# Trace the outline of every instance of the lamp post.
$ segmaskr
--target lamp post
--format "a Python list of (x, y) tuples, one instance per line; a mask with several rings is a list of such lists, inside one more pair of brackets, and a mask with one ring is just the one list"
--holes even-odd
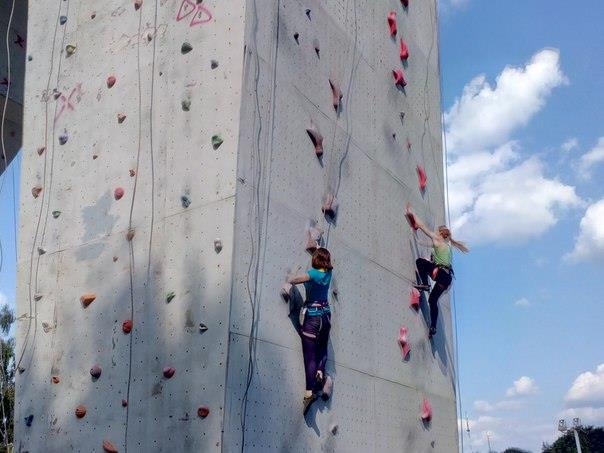
[(581, 422), (579, 418), (573, 418), (573, 424), (572, 428), (568, 428), (564, 419), (559, 420), (558, 425), (558, 430), (563, 433), (569, 431), (573, 432), (577, 450), (578, 453), (582, 453), (578, 431), (581, 427)]

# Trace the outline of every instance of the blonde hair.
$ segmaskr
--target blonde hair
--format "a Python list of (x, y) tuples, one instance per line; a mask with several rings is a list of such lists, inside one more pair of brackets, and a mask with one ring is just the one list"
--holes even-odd
[(463, 242), (454, 240), (449, 229), (446, 225), (442, 225), (438, 227), (438, 232), (445, 240), (449, 240), (452, 246), (458, 250), (463, 253), (469, 253), (469, 248)]

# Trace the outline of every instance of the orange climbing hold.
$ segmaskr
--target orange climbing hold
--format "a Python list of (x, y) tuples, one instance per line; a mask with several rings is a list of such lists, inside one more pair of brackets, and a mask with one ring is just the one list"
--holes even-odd
[(332, 103), (335, 111), (338, 112), (340, 108), (342, 97), (343, 99), (343, 94), (337, 83), (331, 79), (329, 79), (329, 83), (332, 91)]
[(86, 308), (96, 299), (96, 295), (93, 293), (85, 293), (87, 294), (83, 294), (80, 298), (82, 305)]
[(306, 131), (308, 135), (312, 142), (315, 149), (316, 156), (320, 158), (323, 154), (323, 137), (314, 123), (311, 120), (311, 126)]
[(400, 59), (406, 61), (409, 57), (409, 50), (407, 45), (405, 41), (401, 38), (400, 41)]
[(423, 167), (419, 165), (417, 165), (417, 170), (419, 187), (421, 192), (425, 191), (425, 189), (427, 185), (427, 177), (425, 171)]
[(109, 441), (108, 440), (104, 440), (102, 445), (103, 449), (106, 453), (118, 453), (118, 449)]
[(205, 418), (209, 415), (210, 411), (208, 407), (206, 406), (200, 406), (197, 412), (199, 417), (204, 418)]
[(34, 198), (38, 198), (39, 195), (42, 191), (42, 187), (40, 186), (34, 186), (31, 191), (32, 195)]
[(410, 307), (417, 311), (418, 309), (419, 311), (420, 303), (420, 293), (418, 289), (414, 288), (412, 288), (410, 294)]
[(172, 367), (165, 367), (163, 370), (163, 376), (168, 379), (172, 378), (174, 376), (176, 369)]
[(123, 188), (119, 187), (114, 190), (114, 196), (115, 200), (119, 200), (124, 196), (125, 192)]
[(112, 75), (108, 77), (106, 83), (108, 88), (112, 88), (115, 85), (116, 81), (116, 77)]
[(389, 26), (391, 36), (395, 36), (397, 33), (397, 29), (396, 12), (394, 11), (390, 11), (387, 17), (387, 21)]
[(75, 410), (75, 414), (77, 418), (82, 418), (86, 415), (87, 411), (86, 407), (83, 405), (78, 405)]
[(133, 326), (133, 321), (129, 319), (122, 322), (122, 330), (125, 334), (129, 334), (132, 330)]
[(51, 382), (54, 384), (59, 384), (60, 382), (60, 377), (58, 376), (52, 376), (51, 378)]
[(427, 398), (424, 397), (422, 405), (421, 419), (425, 422), (427, 422), (431, 421), (432, 415), (432, 409), (430, 404)]
[(405, 326), (401, 326), (399, 332), (399, 336), (398, 341), (401, 348), (402, 356), (402, 357), (405, 361), (407, 359), (411, 349), (408, 343), (408, 330)]
[(403, 70), (401, 69), (396, 69), (392, 71), (393, 76), (395, 85), (401, 87), (401, 88), (405, 87), (407, 83), (405, 79)]

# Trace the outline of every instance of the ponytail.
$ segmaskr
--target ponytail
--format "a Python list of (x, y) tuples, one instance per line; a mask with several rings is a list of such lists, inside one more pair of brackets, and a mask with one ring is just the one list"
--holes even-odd
[(463, 253), (467, 253), (469, 252), (469, 248), (463, 242), (454, 240), (451, 236), (449, 239), (452, 246), (454, 247), (458, 250)]

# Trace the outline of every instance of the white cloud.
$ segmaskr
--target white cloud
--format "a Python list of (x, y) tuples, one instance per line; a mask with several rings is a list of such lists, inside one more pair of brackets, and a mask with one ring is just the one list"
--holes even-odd
[(509, 388), (506, 392), (506, 396), (511, 397), (528, 395), (536, 393), (538, 389), (535, 383), (534, 379), (527, 376), (521, 376), (518, 380), (514, 381), (513, 386)]
[(561, 145), (561, 149), (566, 152), (569, 152), (573, 150), (578, 148), (579, 144), (578, 139), (573, 137), (568, 139)]
[(483, 400), (478, 400), (474, 402), (474, 408), (476, 412), (481, 413), (488, 413), (498, 411), (510, 411), (517, 410), (521, 409), (524, 405), (522, 401), (513, 399), (511, 400), (503, 400), (493, 403)]
[(570, 408), (564, 410), (559, 413), (559, 419), (564, 419), (569, 420), (576, 417), (580, 418), (582, 425), (595, 425), (600, 426), (604, 425), (604, 407), (599, 408), (587, 407), (582, 407), (580, 408)]
[(531, 304), (531, 303), (527, 298), (523, 297), (514, 302), (514, 305), (518, 307), (526, 308), (532, 305)]
[(497, 76), (495, 87), (491, 86), (484, 75), (477, 76), (465, 86), (461, 98), (457, 99), (452, 107), (445, 115), (448, 145), (452, 153), (463, 153), (479, 151), (500, 145), (508, 140), (512, 132), (518, 128), (526, 125), (535, 114), (542, 109), (552, 89), (568, 82), (561, 69), (559, 52), (555, 49), (545, 49), (535, 54), (525, 66), (520, 68), (508, 66)]
[(600, 137), (598, 141), (594, 147), (588, 152), (580, 157), (578, 167), (580, 176), (587, 179), (591, 176), (591, 171), (594, 166), (600, 163), (604, 162), (604, 137)]
[(586, 261), (604, 263), (604, 198), (590, 205), (587, 209), (580, 223), (580, 231), (575, 243), (574, 250), (565, 257), (575, 262)]
[(0, 291), (0, 307), (8, 303), (8, 299), (4, 293)]
[(565, 396), (565, 401), (568, 408), (595, 408), (604, 409), (604, 364), (600, 364), (596, 369), (595, 373), (588, 371), (579, 375), (575, 380)]

